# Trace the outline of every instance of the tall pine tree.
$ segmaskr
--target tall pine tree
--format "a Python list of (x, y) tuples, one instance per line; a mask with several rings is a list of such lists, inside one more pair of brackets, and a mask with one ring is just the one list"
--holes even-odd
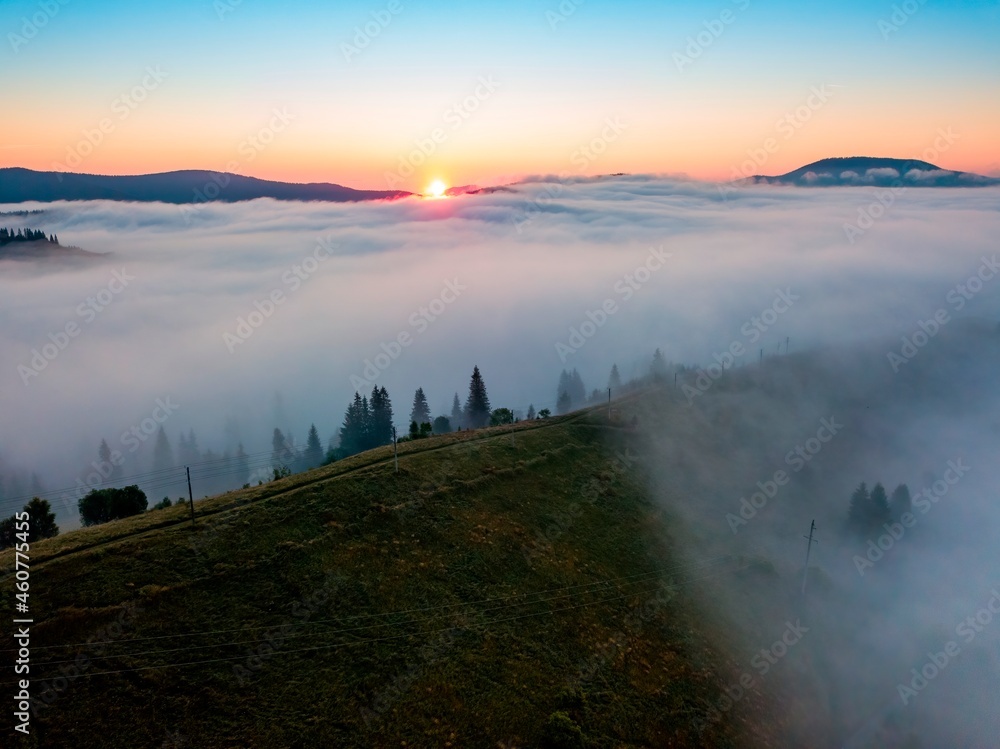
[(153, 470), (157, 471), (175, 468), (175, 464), (173, 452), (164, 428), (160, 426), (157, 435), (153, 453)]
[(621, 390), (622, 384), (617, 364), (613, 364), (609, 378), (608, 387), (612, 390), (612, 394), (615, 395)]
[(368, 449), (392, 443), (393, 414), (390, 397), (385, 387), (379, 388), (377, 386), (372, 389), (370, 404), (370, 416), (366, 450)]
[(470, 381), (469, 392), (465, 405), (464, 414), (467, 427), (475, 429), (482, 428), (488, 423), (491, 412), (490, 404), (484, 381), (476, 364)]
[(422, 387), (416, 390), (410, 416), (410, 421), (415, 422), (419, 425), (431, 422), (430, 410)]
[(871, 513), (870, 509), (871, 503), (870, 495), (865, 483), (863, 481), (853, 492), (851, 497), (848, 521), (851, 528), (856, 531), (862, 533), (866, 532), (868, 529)]
[(307, 471), (320, 465), (323, 461), (323, 451), (318, 432), (314, 424), (312, 424), (308, 433), (306, 448), (303, 457), (304, 466)]

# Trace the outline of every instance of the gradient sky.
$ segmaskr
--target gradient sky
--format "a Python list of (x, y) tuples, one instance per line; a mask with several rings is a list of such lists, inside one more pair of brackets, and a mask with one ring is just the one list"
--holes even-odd
[[(595, 174), (617, 172), (683, 173), (703, 179), (729, 179), (756, 149), (760, 173), (780, 173), (817, 159), (836, 155), (926, 156), (941, 131), (956, 135), (932, 161), (944, 167), (1000, 175), (1000, 2), (908, 2), (915, 11), (895, 31), (878, 25), (892, 22), (893, 2), (633, 2), (518, 0), (487, 6), (405, 0), (348, 4), (344, 7), (308, 0), (178, 0), (138, 3), (73, 0), (0, 1), (0, 85), (7, 107), (0, 128), (0, 165), (112, 174), (143, 173), (187, 168), (222, 170), (286, 181), (329, 181), (363, 188), (421, 190), (435, 177), (449, 184), (492, 184), (540, 173)], [(342, 47), (378, 12), (392, 19), (349, 61)], [(429, 158), (398, 182), (387, 177), (407, 164), (418, 140), (432, 138), (436, 128), (442, 130)], [(157, 67), (167, 75), (133, 110), (119, 100)], [(257, 149), (247, 139), (271, 123), (277, 108), (295, 119)], [(706, 24), (723, 30), (681, 70), (674, 54), (688, 55), (689, 37), (709, 38)], [(496, 81), (496, 90), (474, 101), (477, 110), (462, 119), (452, 109), (476, 93), (480, 78)], [(108, 131), (94, 149), (77, 144), (106, 117)], [(810, 91), (826, 86), (831, 96), (808, 109)], [(806, 117), (793, 125), (777, 123), (797, 109)], [(601, 153), (587, 159), (581, 150), (595, 139)], [(625, 125), (617, 134), (606, 128), (608, 118)], [(769, 137), (777, 143), (770, 154), (760, 150)]]

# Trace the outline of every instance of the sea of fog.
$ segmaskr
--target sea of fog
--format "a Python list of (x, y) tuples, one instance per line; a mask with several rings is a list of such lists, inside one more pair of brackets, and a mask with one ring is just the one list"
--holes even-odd
[[(424, 388), (433, 414), (449, 414), (454, 393), (464, 400), (473, 365), (480, 366), (494, 407), (554, 409), (560, 370), (577, 368), (588, 391), (605, 388), (614, 362), (625, 379), (645, 373), (656, 347), (674, 364), (753, 364), (762, 356), (878, 339), (898, 341), (897, 352), (937, 315), (945, 325), (961, 317), (1000, 318), (1000, 280), (994, 279), (1000, 232), (1000, 189), (909, 189), (892, 196), (870, 188), (731, 187), (660, 177), (621, 177), (563, 182), (539, 177), (500, 191), (442, 199), (346, 204), (265, 201), (189, 206), (101, 201), (0, 206), (0, 211), (42, 210), (29, 216), (0, 216), (0, 225), (29, 226), (59, 235), (61, 243), (111, 255), (86, 264), (0, 262), (0, 293), (5, 320), (0, 332), (0, 471), (36, 472), (46, 491), (71, 486), (87, 471), (102, 438), (125, 455), (124, 475), (149, 471), (151, 452), (140, 425), (161, 422), (173, 442), (193, 428), (201, 449), (266, 451), (276, 426), (303, 445), (310, 424), (315, 423), (325, 444), (338, 428), (352, 393), (384, 385), (393, 399), (397, 425), (405, 429), (415, 388)], [(133, 446), (138, 425), (143, 445)]]

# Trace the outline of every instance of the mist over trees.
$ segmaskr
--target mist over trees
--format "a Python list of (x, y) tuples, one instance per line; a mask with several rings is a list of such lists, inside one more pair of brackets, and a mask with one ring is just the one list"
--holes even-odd
[[(392, 443), (394, 432), (394, 410), (386, 387), (375, 386), (368, 394), (356, 392), (343, 413), (341, 424), (329, 438), (326, 447), (315, 422), (310, 424), (304, 444), (297, 442), (289, 429), (276, 426), (269, 430), (269, 449), (249, 454), (244, 446), (244, 430), (236, 418), (227, 419), (223, 431), (228, 448), (221, 452), (203, 446), (193, 427), (174, 432), (161, 423), (133, 441), (134, 432), (123, 434), (121, 448), (103, 437), (99, 438), (94, 460), (80, 472), (75, 488), (46, 492), (37, 476), (13, 469), (0, 459), (0, 501), (14, 501), (32, 496), (59, 497), (63, 510), (75, 511), (86, 526), (144, 511), (165, 508), (187, 500), (187, 472), (190, 468), (193, 494), (197, 498), (268, 482)], [(458, 392), (453, 394), (450, 412), (434, 416), (424, 387), (415, 389), (407, 425), (397, 436), (400, 440), (421, 439), (454, 431), (513, 424), (523, 419), (546, 419), (556, 410), (561, 414), (604, 400), (605, 393), (596, 389), (588, 400), (581, 375), (576, 369), (562, 371), (559, 380), (560, 398), (556, 409), (529, 404), (526, 412), (506, 406), (493, 408), (482, 372), (476, 364), (470, 376), (464, 406)], [(272, 420), (280, 424), (287, 422), (279, 393), (274, 396)], [(623, 384), (616, 364), (612, 366), (609, 381), (627, 390), (633, 383)], [(132, 489), (163, 498), (149, 508)]]
[(40, 241), (58, 245), (58, 239), (55, 234), (47, 235), (43, 231), (30, 229), (30, 228), (14, 230), (4, 227), (0, 227), (0, 246), (18, 242), (33, 242)]
[(890, 500), (882, 483), (877, 483), (869, 490), (865, 482), (861, 482), (851, 495), (850, 499), (847, 522), (849, 530), (861, 537), (866, 537), (873, 533), (882, 533), (884, 525), (901, 519), (904, 514), (911, 511), (911, 499), (908, 487), (904, 484), (900, 484), (894, 490)]

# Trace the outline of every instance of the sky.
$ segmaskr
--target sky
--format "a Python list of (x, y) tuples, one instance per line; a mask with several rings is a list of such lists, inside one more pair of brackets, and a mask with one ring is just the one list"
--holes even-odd
[(996, 2), (763, 2), (752, 0), (659, 3), (546, 0), (464, 5), (404, 0), (347, 4), (292, 1), (187, 0), (153, 3), (6, 0), (0, 3), (0, 88), (13, 106), (0, 120), (0, 166), (107, 174), (131, 174), (203, 168), (293, 182), (333, 182), (361, 188), (422, 190), (435, 178), (449, 185), (506, 183), (537, 174), (660, 173), (710, 180), (732, 179), (750, 158), (755, 172), (775, 175), (828, 156), (867, 155), (921, 159), (944, 131), (951, 134), (946, 152), (935, 149), (931, 160), (946, 168), (1000, 175), (1000, 44), (1000, 5)]

